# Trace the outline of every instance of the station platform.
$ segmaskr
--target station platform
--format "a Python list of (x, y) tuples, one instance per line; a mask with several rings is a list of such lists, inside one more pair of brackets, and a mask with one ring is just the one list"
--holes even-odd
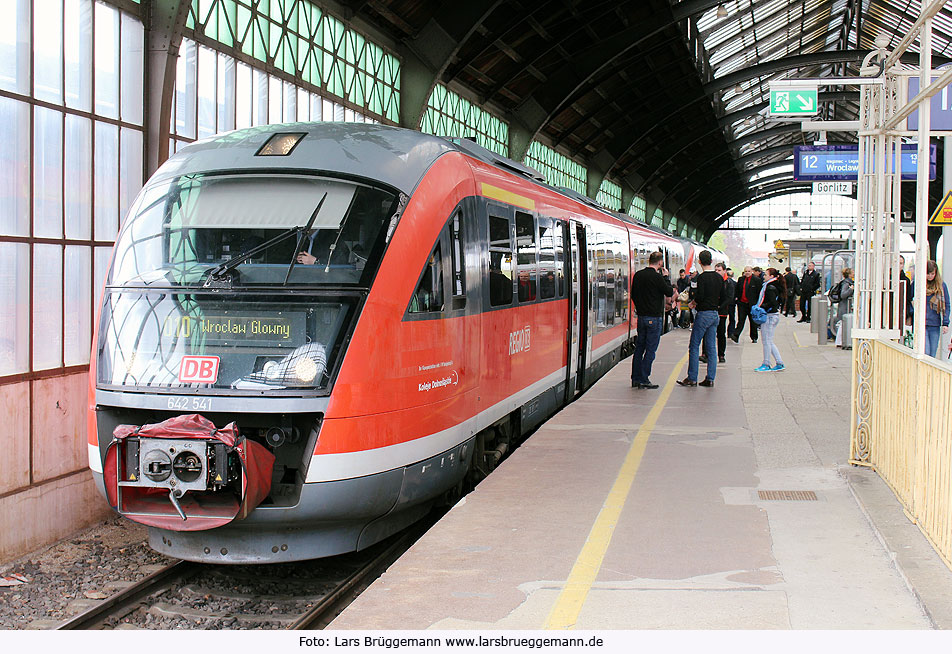
[(331, 624), (330, 629), (952, 629), (952, 574), (914, 525), (904, 515), (897, 499), (873, 471), (849, 466), (850, 352), (816, 344), (816, 335), (790, 317), (782, 320), (776, 339), (788, 370), (757, 374), (763, 348), (742, 335), (740, 346), (729, 342), (726, 363), (718, 366), (715, 388), (682, 388), (674, 383), (685, 376), (688, 331), (678, 330), (663, 336), (652, 375), (658, 391), (630, 388), (630, 359), (625, 359), (585, 394), (542, 426), (472, 493), (468, 495)]

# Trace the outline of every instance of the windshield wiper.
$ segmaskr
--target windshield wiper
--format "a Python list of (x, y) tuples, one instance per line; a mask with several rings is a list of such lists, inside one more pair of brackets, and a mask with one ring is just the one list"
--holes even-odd
[(309, 231), (317, 216), (327, 196), (325, 192), (305, 226), (296, 226), (288, 229), (269, 240), (233, 257), (209, 270), (208, 275), (203, 285), (207, 287), (214, 286), (230, 286), (232, 279), (226, 274), (255, 255), (296, 234), (298, 235), (296, 247), (291, 266), (293, 268), (297, 252), (304, 238)]
[(323, 197), (322, 197), (306, 225), (299, 236), (298, 240), (289, 265), (283, 285), (287, 285), (290, 276), (297, 262), (297, 256), (301, 249), (302, 244), (319, 212), (326, 198), (327, 194), (326, 191)]

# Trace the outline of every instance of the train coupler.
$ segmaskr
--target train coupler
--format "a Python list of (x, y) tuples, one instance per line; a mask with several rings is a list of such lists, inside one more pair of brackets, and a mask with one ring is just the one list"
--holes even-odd
[(262, 444), (241, 437), (234, 422), (220, 429), (198, 413), (171, 418), (161, 423), (138, 426), (120, 425), (113, 432), (114, 438), (107, 451), (104, 473), (107, 495), (111, 505), (122, 515), (142, 524), (178, 531), (192, 531), (214, 528), (247, 516), (270, 492), (274, 456)]

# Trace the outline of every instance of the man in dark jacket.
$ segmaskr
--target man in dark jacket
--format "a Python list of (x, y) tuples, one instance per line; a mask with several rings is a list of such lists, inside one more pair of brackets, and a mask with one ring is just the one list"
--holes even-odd
[(791, 268), (788, 266), (785, 270), (784, 280), (786, 285), (787, 293), (783, 314), (787, 316), (796, 314), (796, 296), (799, 289), (799, 279), (796, 274), (792, 272)]
[[(727, 328), (729, 315), (733, 312), (736, 300), (734, 294), (736, 282), (728, 277), (725, 264), (718, 262), (715, 266), (715, 272), (719, 274), (724, 280), (724, 291), (721, 303), (718, 310), (719, 318), (717, 329), (717, 349), (718, 363), (726, 363)], [(706, 351), (705, 354), (700, 357), (700, 361), (706, 363), (708, 354)]]
[(808, 263), (807, 269), (804, 273), (800, 283), (801, 311), (801, 319), (797, 322), (811, 322), (811, 299), (817, 291), (821, 289), (822, 283), (820, 276), (815, 270), (815, 265), (812, 261)]
[(688, 277), (684, 269), (680, 269), (679, 274), (679, 278), (677, 281), (677, 287), (678, 293), (683, 291), (690, 286), (690, 277)]
[(692, 304), (698, 311), (694, 322), (689, 347), (689, 362), (687, 376), (677, 382), (680, 386), (694, 387), (698, 386), (713, 387), (717, 364), (711, 355), (707, 358), (707, 375), (703, 381), (698, 382), (700, 345), (703, 341), (706, 352), (713, 353), (716, 349), (716, 330), (719, 320), (718, 313), (724, 298), (724, 280), (721, 275), (711, 270), (712, 256), (710, 251), (704, 249), (698, 256), (698, 260), (704, 272), (697, 276)]
[[(739, 342), (739, 335), (743, 331), (745, 322), (750, 314), (750, 308), (758, 303), (763, 282), (758, 276), (754, 275), (751, 266), (746, 266), (743, 275), (736, 285), (735, 294), (737, 309), (737, 328), (730, 337), (735, 343)], [(758, 325), (750, 319), (750, 337), (752, 342), (756, 344), (758, 337)]]
[(730, 337), (734, 332), (736, 328), (736, 301), (735, 294), (737, 281), (734, 276), (734, 271), (728, 267), (727, 272), (728, 279), (726, 283), (730, 293), (732, 303), (728, 319), (727, 332), (727, 336)]
[(653, 252), (649, 257), (649, 266), (635, 273), (632, 278), (631, 297), (637, 317), (637, 335), (632, 364), (631, 387), (645, 389), (657, 389), (658, 385), (650, 382), (651, 368), (662, 333), (665, 299), (676, 294), (668, 278), (668, 271), (663, 266), (663, 252)]

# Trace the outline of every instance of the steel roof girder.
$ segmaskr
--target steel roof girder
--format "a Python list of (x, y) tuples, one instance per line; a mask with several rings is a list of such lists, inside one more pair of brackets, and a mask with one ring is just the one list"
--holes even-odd
[(447, 3), (424, 25), (415, 38), (406, 43), (402, 51), (400, 121), (402, 126), (419, 129), (426, 106), (433, 89), (449, 63), (469, 36), (479, 27), (489, 14), (501, 4), (501, 0), (472, 0), (465, 3)]
[(807, 66), (843, 62), (861, 62), (868, 52), (857, 50), (849, 51), (825, 51), (814, 53), (795, 55), (769, 61), (742, 69), (704, 85), (704, 93), (709, 96), (729, 88), (741, 82), (757, 77), (764, 77), (773, 73), (790, 70)]
[(149, 17), (146, 26), (144, 43), (146, 51), (144, 78), (148, 83), (144, 116), (146, 117), (146, 149), (145, 153), (146, 175), (151, 175), (169, 157), (170, 127), (173, 95), (175, 90), (177, 60), (191, 4), (190, 0), (153, 0)]

